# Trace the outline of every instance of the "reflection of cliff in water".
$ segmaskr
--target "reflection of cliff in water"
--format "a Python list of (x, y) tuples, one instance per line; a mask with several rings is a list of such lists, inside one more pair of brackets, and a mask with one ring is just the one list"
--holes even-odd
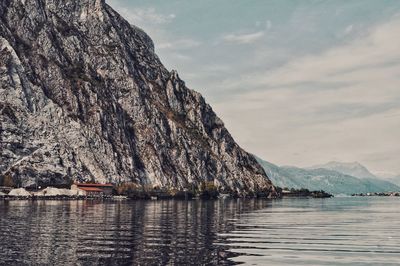
[(106, 264), (110, 265), (153, 264), (196, 264), (223, 263), (228, 255), (223, 244), (225, 240), (216, 234), (232, 231), (231, 221), (238, 218), (243, 211), (250, 211), (266, 207), (269, 201), (245, 200), (191, 201), (138, 201), (110, 202), (106, 203), (93, 201), (11, 201), (0, 204), (0, 224), (2, 235), (2, 250), (6, 251), (0, 255), (0, 260), (13, 258), (13, 262), (43, 264)]

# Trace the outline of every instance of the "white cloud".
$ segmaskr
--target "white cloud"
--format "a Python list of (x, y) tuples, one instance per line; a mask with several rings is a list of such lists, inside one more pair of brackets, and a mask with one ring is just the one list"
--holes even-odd
[(256, 21), (255, 26), (260, 27), (265, 27), (267, 31), (268, 30), (272, 28), (272, 22), (269, 20), (265, 20), (267, 21)]
[[(215, 30), (219, 37), (214, 43), (194, 33), (182, 36), (170, 30), (176, 16), (162, 9), (146, 8), (138, 9), (136, 5), (128, 10), (122, 0), (111, 0), (120, 13), (132, 23), (144, 29), (153, 39), (159, 56), (167, 67), (177, 69), (189, 87), (200, 90), (212, 104), (213, 108), (221, 117), (236, 140), (247, 150), (275, 163), (308, 166), (333, 160), (344, 161), (359, 161), (367, 165), (371, 171), (387, 171), (399, 173), (400, 143), (398, 139), (400, 132), (400, 17), (370, 29), (364, 28), (370, 24), (351, 18), (347, 24), (338, 23), (337, 27), (331, 28), (313, 19), (317, 16), (307, 16), (308, 12), (301, 12), (289, 19), (290, 25), (274, 24), (264, 18), (258, 18), (253, 32), (238, 31), (221, 33), (223, 29)], [(318, 30), (326, 30), (335, 37), (329, 45), (329, 49), (323, 50), (327, 45), (321, 46), (321, 39), (313, 40), (308, 38), (324, 38), (313, 33)], [(340, 40), (347, 40), (346, 44), (334, 45)], [(252, 45), (251, 49), (243, 49), (245, 45)], [(244, 28), (239, 22), (236, 28)]]
[[(219, 85), (224, 88), (241, 89), (229, 102), (217, 103), (214, 108), (222, 117), (236, 139), (248, 150), (279, 164), (292, 164), (302, 166), (307, 166), (332, 160), (349, 161), (361, 161), (374, 171), (390, 170), (396, 172), (400, 172), (397, 158), (400, 157), (400, 143), (398, 139), (400, 132), (400, 121), (398, 117), (400, 110), (400, 19), (397, 18), (387, 23), (373, 28), (367, 35), (343, 45), (318, 54), (293, 59), (286, 64), (271, 71), (248, 72), (230, 78)], [(252, 90), (243, 90), (243, 88), (252, 88)]]
[(168, 42), (164, 42), (157, 45), (156, 43), (156, 48), (166, 50), (180, 50), (198, 47), (199, 46), (201, 45), (201, 42), (191, 39), (188, 38), (184, 39), (180, 39)]
[(233, 43), (246, 44), (252, 43), (257, 41), (264, 36), (264, 32), (262, 31), (258, 31), (258, 32), (247, 34), (230, 34), (223, 36), (223, 40), (229, 42)]
[(276, 86), (289, 85), (304, 82), (310, 82), (321, 81), (325, 82), (330, 81), (358, 82), (371, 79), (369, 75), (356, 75), (362, 72), (368, 72), (379, 71), (376, 76), (381, 79), (382, 77), (378, 75), (383, 73), (379, 70), (385, 70), (382, 66), (386, 64), (391, 65), (393, 62), (397, 68), (400, 63), (400, 20), (396, 20), (376, 28), (366, 37), (354, 41), (346, 45), (328, 51), (319, 55), (315, 55), (297, 59), (281, 68), (267, 74), (259, 81), (267, 85)]
[(271, 29), (272, 27), (272, 22), (269, 20), (267, 20), (266, 23), (266, 27), (267, 29)]
[(135, 25), (156, 25), (165, 24), (169, 23), (176, 18), (176, 15), (172, 13), (168, 14), (158, 13), (155, 8), (151, 7), (145, 8), (127, 8), (122, 4), (118, 1), (114, 0), (115, 1), (108, 1), (110, 5), (111, 5), (126, 19), (131, 23)]
[[(400, 79), (400, 48), (400, 18), (383, 25), (372, 30), (369, 35), (342, 46), (338, 47), (317, 55), (295, 58), (283, 66), (271, 71), (264, 71), (248, 73), (226, 80), (221, 86), (228, 88), (246, 87), (268, 89), (291, 89), (295, 91), (303, 88), (310, 90), (317, 90), (317, 92), (311, 91), (314, 95), (331, 93), (335, 95), (346, 94), (352, 94), (350, 98), (356, 98), (360, 95), (366, 94), (370, 102), (380, 98), (391, 98), (393, 94), (398, 95), (398, 87)], [(386, 90), (386, 95), (381, 91)]]
[(349, 27), (348, 25), (344, 31), (345, 36), (346, 35), (351, 33), (353, 30), (353, 25), (349, 25)]

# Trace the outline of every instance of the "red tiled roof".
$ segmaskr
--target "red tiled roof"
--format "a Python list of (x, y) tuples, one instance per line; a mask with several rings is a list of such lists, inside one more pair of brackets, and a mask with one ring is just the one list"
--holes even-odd
[(104, 184), (88, 183), (75, 183), (75, 185), (77, 185), (79, 187), (113, 187), (113, 185), (111, 184)]
[(81, 187), (80, 189), (84, 191), (91, 192), (103, 192), (103, 190), (98, 188), (90, 187)]

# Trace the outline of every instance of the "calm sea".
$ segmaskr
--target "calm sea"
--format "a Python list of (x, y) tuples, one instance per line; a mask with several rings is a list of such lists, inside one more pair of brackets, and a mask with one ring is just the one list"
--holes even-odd
[(316, 199), (251, 200), (181, 201), (89, 201), (0, 201), (0, 264), (5, 265), (207, 265), (212, 264), (225, 265), (241, 263), (252, 265), (400, 265), (400, 198), (367, 197), (363, 198), (349, 197), (347, 198)]

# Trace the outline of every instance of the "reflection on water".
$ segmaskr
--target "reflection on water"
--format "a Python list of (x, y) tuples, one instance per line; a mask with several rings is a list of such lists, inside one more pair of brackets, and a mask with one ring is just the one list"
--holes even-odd
[(242, 215), (230, 232), (221, 234), (227, 239), (223, 246), (229, 245), (231, 252), (243, 253), (232, 261), (261, 265), (400, 265), (400, 214), (399, 210), (400, 198), (381, 198), (377, 197), (351, 198), (315, 199), (306, 199), (300, 200), (290, 199), (273, 202), (270, 208), (263, 209)]
[(59, 265), (159, 265), (224, 264), (241, 263), (265, 265), (398, 265), (400, 258), (400, 227), (398, 206), (400, 198), (335, 198), (333, 199), (290, 199), (270, 201), (261, 200), (175, 201), (132, 201), (110, 202), (82, 201), (0, 201), (0, 264), (11, 265), (20, 264)]
[(226, 263), (227, 253), (223, 251), (228, 247), (215, 244), (218, 237), (217, 233), (226, 233), (232, 229), (231, 219), (238, 219), (244, 210), (249, 211), (266, 208), (271, 202), (258, 200), (182, 201), (133, 201), (111, 202), (79, 201), (10, 201), (0, 202), (0, 261), (6, 264), (42, 264), (55, 265), (59, 264), (70, 265), (80, 264), (89, 265), (103, 264), (110, 265), (127, 265), (146, 264), (157, 265), (222, 264)]

